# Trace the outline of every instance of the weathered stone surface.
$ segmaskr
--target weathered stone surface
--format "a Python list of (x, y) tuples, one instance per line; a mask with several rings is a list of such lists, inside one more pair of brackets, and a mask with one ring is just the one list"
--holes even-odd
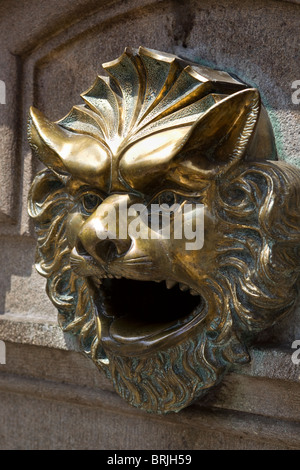
[(7, 343), (7, 365), (0, 367), (0, 381), (1, 449), (147, 449), (151, 450), (162, 449), (171, 450), (214, 449), (298, 449), (300, 445), (299, 420), (299, 385), (289, 381), (281, 380), (270, 383), (269, 379), (252, 377), (236, 374), (229, 375), (214, 394), (177, 414), (162, 416), (149, 415), (130, 407), (112, 391), (110, 383), (99, 374), (93, 364), (83, 354), (35, 346)]
[(25, 320), (26, 316), (36, 316), (37, 320), (49, 321), (50, 320), (56, 321), (57, 313), (55, 309), (49, 301), (45, 291), (45, 282), (37, 272), (34, 267), (35, 251), (35, 240), (23, 237), (0, 237), (1, 248), (0, 253), (0, 264), (1, 268), (0, 279), (0, 321), (2, 314), (7, 313), (22, 316)]

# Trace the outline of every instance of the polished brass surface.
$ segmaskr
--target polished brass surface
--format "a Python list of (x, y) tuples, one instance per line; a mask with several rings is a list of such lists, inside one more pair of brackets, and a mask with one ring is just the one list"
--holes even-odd
[[(59, 312), (59, 322), (64, 331), (77, 335), (83, 350), (112, 381), (118, 393), (133, 405), (151, 412), (163, 413), (180, 410), (218, 383), (230, 367), (250, 361), (247, 347), (258, 332), (272, 325), (290, 312), (296, 302), (299, 271), (300, 221), (300, 171), (277, 159), (273, 133), (267, 113), (260, 100), (259, 92), (226, 73), (191, 63), (177, 57), (141, 47), (137, 50), (126, 49), (121, 58), (103, 65), (109, 78), (98, 77), (92, 87), (81, 96), (85, 104), (73, 107), (68, 116), (53, 124), (36, 109), (30, 109), (28, 133), (32, 149), (47, 168), (35, 177), (29, 197), (29, 211), (35, 222), (38, 240), (36, 268), (47, 280), (47, 293)], [(202, 225), (205, 244), (192, 249), (187, 249), (188, 236), (177, 237), (173, 224), (168, 237), (162, 235), (161, 226), (155, 231), (148, 217), (141, 220), (139, 230), (146, 230), (147, 238), (127, 230), (135, 218), (134, 207), (150, 208), (154, 204), (177, 207), (173, 220), (181, 213), (183, 226), (195, 227), (200, 216), (197, 208), (204, 207)], [(108, 217), (115, 217), (116, 231), (110, 231)]]

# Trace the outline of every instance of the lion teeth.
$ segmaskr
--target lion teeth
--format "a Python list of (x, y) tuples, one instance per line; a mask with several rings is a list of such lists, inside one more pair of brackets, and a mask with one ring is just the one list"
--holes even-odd
[(166, 282), (166, 287), (169, 289), (173, 288), (176, 284), (176, 281), (168, 280), (164, 281)]
[(100, 362), (105, 365), (108, 365), (109, 363), (109, 359), (107, 358), (100, 358), (99, 361)]
[(180, 283), (179, 282), (179, 287), (181, 291), (185, 291), (188, 290), (189, 287), (187, 285)]
[(199, 295), (199, 293), (192, 289), (190, 290), (190, 294), (194, 296)]

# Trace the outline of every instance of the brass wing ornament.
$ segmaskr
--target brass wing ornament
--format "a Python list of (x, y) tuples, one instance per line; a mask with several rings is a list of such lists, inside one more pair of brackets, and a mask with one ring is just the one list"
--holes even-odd
[[(59, 312), (59, 323), (62, 329), (77, 336), (82, 349), (111, 380), (117, 392), (132, 405), (152, 413), (178, 412), (217, 384), (233, 365), (247, 363), (250, 359), (247, 348), (258, 332), (275, 324), (292, 310), (296, 302), (300, 260), (300, 170), (277, 159), (272, 128), (258, 91), (226, 73), (183, 60), (175, 56), (140, 47), (126, 50), (119, 59), (102, 65), (109, 76), (97, 78), (93, 86), (82, 95), (83, 104), (75, 107), (60, 121), (52, 123), (37, 110), (31, 107), (28, 128), (29, 142), (34, 152), (47, 168), (35, 176), (29, 196), (29, 212), (35, 223), (38, 242), (36, 268), (47, 280), (47, 293)], [(197, 247), (188, 234), (197, 235), (197, 226), (203, 232)], [(180, 234), (175, 226), (179, 219), (184, 229)], [(164, 232), (163, 222), (168, 215), (168, 231)]]

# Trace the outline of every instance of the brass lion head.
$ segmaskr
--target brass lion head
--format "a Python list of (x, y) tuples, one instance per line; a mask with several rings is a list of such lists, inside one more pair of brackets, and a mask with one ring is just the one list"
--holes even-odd
[[(82, 95), (84, 104), (73, 108), (67, 116), (56, 123), (49, 122), (37, 109), (31, 109), (28, 130), (31, 147), (47, 168), (36, 176), (29, 197), (29, 211), (35, 222), (38, 240), (36, 269), (47, 278), (47, 293), (59, 312), (59, 322), (63, 330), (78, 336), (82, 349), (112, 381), (118, 393), (133, 405), (151, 412), (163, 413), (182, 409), (219, 382), (232, 365), (249, 362), (247, 346), (256, 333), (272, 325), (287, 314), (295, 304), (299, 271), (300, 221), (300, 171), (284, 162), (277, 161), (273, 134), (267, 114), (261, 103), (258, 91), (226, 73), (184, 61), (177, 57), (140, 47), (136, 50), (126, 49), (121, 58), (103, 65), (109, 78), (98, 77), (92, 87)], [(203, 242), (200, 247), (188, 249), (186, 231), (177, 237), (173, 224), (166, 238), (160, 225), (153, 230), (150, 208), (155, 205), (163, 208), (175, 218), (181, 213), (183, 226), (195, 227), (199, 216), (198, 207), (202, 207)], [(139, 222), (147, 231), (147, 237), (128, 231), (128, 224), (135, 220), (137, 206), (147, 214)], [(108, 226), (109, 216), (117, 223), (115, 233)]]

